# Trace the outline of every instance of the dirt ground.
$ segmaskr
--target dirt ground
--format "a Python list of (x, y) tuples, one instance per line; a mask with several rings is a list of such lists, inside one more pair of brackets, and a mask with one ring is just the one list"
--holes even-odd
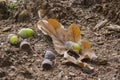
[[(113, 24), (120, 25), (120, 1), (118, 0), (35, 0), (37, 1), (31, 0), (21, 0), (20, 4), (16, 7), (16, 9), (13, 14), (18, 14), (16, 15), (11, 18), (3, 20), (0, 20), (0, 80), (120, 80), (120, 31), (109, 30), (109, 29), (105, 27), (110, 24)], [(91, 61), (87, 62), (89, 64), (95, 68), (91, 73), (91, 71), (87, 71), (79, 67), (72, 64), (64, 64), (62, 63), (63, 57), (58, 54), (54, 49), (54, 47), (50, 38), (44, 35), (37, 29), (36, 24), (39, 18), (37, 14), (37, 9), (41, 8), (45, 10), (45, 15), (42, 17), (47, 18), (55, 18), (59, 20), (65, 27), (67, 27), (72, 23), (76, 23), (79, 25), (82, 32), (82, 37), (85, 39), (89, 40), (91, 44), (93, 49), (98, 57), (103, 60), (107, 61), (107, 64), (97, 64), (97, 62)], [(27, 27), (31, 28), (35, 31), (35, 35), (27, 40), (30, 41), (31, 45), (33, 48), (37, 53), (38, 54), (35, 54), (31, 52), (27, 52), (20, 50), (18, 45), (15, 46), (11, 45), (7, 42), (6, 42), (8, 34), (13, 33), (17, 34), (19, 29)], [(47, 50), (52, 50), (56, 55), (52, 69), (48, 70), (43, 70), (41, 66), (41, 64), (44, 59), (44, 52)], [(22, 17), (24, 19), (20, 19), (19, 14), (22, 10), (26, 10), (25, 9), (29, 11), (30, 15), (24, 22), (21, 21), (25, 19)], [(96, 29), (95, 28), (96, 24), (108, 18), (108, 22), (103, 26)]]

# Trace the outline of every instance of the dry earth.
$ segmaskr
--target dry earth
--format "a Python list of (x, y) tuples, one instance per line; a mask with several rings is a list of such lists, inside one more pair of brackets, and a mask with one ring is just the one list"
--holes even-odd
[[(115, 24), (120, 25), (120, 1), (118, 0), (35, 0), (37, 1), (31, 0), (20, 0), (21, 1), (19, 5), (15, 9), (13, 18), (10, 18), (6, 20), (0, 20), (0, 80), (119, 80), (120, 78), (120, 31), (109, 30), (106, 26), (110, 24)], [(39, 18), (38, 19), (37, 11), (40, 7), (41, 8), (45, 10), (45, 15), (42, 17), (47, 18), (55, 18), (59, 20), (65, 27), (67, 27), (72, 23), (76, 23), (79, 25), (82, 32), (82, 37), (90, 41), (93, 49), (98, 57), (103, 60), (107, 61), (108, 64), (98, 64), (97, 62), (93, 61), (89, 61), (88, 63), (95, 68), (94, 71), (87, 71), (72, 64), (62, 64), (62, 62), (63, 58), (54, 50), (54, 47), (50, 38), (44, 35), (37, 29), (36, 24)], [(27, 52), (20, 50), (18, 45), (14, 46), (6, 42), (7, 35), (11, 33), (15, 33), (16, 34), (21, 28), (27, 27), (31, 28), (35, 31), (35, 35), (27, 40), (30, 41), (32, 48), (39, 54), (35, 54), (31, 52)], [(52, 50), (56, 55), (56, 59), (54, 60), (54, 64), (52, 69), (50, 70), (43, 70), (41, 66), (41, 62), (45, 59), (43, 58), (45, 50)], [(30, 17), (28, 16), (26, 20), (22, 22), (24, 18), (23, 16), (21, 20), (18, 14), (24, 10), (25, 10), (25, 8), (29, 11)], [(108, 22), (103, 26), (96, 29), (95, 28), (96, 24), (108, 18)]]

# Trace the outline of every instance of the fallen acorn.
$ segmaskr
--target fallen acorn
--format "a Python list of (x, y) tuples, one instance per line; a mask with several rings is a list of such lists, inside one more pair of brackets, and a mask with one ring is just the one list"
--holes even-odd
[(79, 44), (71, 41), (67, 41), (66, 43), (65, 41), (65, 48), (68, 49), (79, 50), (77, 51), (81, 50), (81, 48)]
[(28, 38), (34, 35), (34, 31), (30, 28), (23, 28), (18, 32), (18, 36), (19, 35), (23, 38)]
[(52, 63), (53, 65), (52, 61), (51, 61), (48, 59), (44, 59), (44, 61), (42, 63), (42, 67), (44, 70), (48, 70), (52, 68)]
[(54, 60), (55, 58), (55, 54), (53, 52), (48, 50), (48, 51), (45, 52), (45, 59)]
[(73, 46), (73, 49), (76, 50), (80, 50), (81, 49), (79, 44), (77, 43), (76, 42)]
[(9, 34), (7, 38), (7, 39), (10, 44), (14, 44), (13, 45), (18, 43), (19, 41), (19, 39), (17, 35), (13, 34)]
[(27, 40), (23, 40), (20, 44), (20, 49), (28, 51), (32, 48), (30, 48), (30, 44)]

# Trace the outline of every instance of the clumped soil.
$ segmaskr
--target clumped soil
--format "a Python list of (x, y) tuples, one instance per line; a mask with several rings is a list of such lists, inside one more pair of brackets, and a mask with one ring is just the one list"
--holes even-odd
[[(35, 0), (20, 0), (19, 4), (16, 8), (13, 13), (14, 15), (10, 18), (6, 20), (1, 20), (0, 23), (0, 80), (119, 80), (120, 78), (120, 31), (109, 30), (105, 27), (110, 24), (115, 24), (120, 25), (120, 1), (118, 0)], [(42, 16), (45, 18), (55, 18), (59, 21), (66, 27), (67, 27), (72, 23), (76, 23), (79, 25), (82, 32), (82, 37), (90, 41), (93, 49), (98, 57), (102, 60), (105, 60), (105, 63), (98, 64), (96, 61), (89, 61), (88, 64), (89, 64), (95, 68), (93, 71), (85, 70), (79, 67), (72, 64), (63, 64), (62, 62), (63, 58), (54, 50), (54, 47), (51, 40), (48, 36), (43, 35), (37, 28), (36, 24), (39, 19), (37, 14), (37, 10), (40, 8), (45, 10), (45, 14)], [(27, 40), (30, 41), (32, 48), (38, 53), (36, 54), (31, 51), (27, 52), (19, 49), (19, 45), (14, 46), (9, 44), (10, 43), (6, 42), (8, 34), (13, 33), (17, 34), (19, 29), (27, 27), (31, 28), (35, 31), (35, 35)], [(56, 55), (52, 69), (48, 70), (43, 70), (41, 66), (41, 64), (44, 59), (44, 53), (46, 50), (50, 50), (54, 52)], [(110, 21), (102, 27), (98, 29), (94, 29), (95, 25), (99, 22), (105, 20), (103, 19), (107, 19)], [(24, 14), (28, 16), (26, 20), (24, 17), (20, 17), (22, 13), (20, 14), (23, 10), (26, 10), (30, 13)]]

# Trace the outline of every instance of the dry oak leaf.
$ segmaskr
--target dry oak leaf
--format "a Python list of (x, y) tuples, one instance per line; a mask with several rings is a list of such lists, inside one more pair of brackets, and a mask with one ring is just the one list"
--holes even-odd
[(66, 41), (71, 41), (76, 42), (80, 41), (81, 33), (79, 28), (76, 24), (72, 24), (68, 29), (65, 29), (63, 25), (62, 25), (55, 19), (48, 19), (47, 21), (45, 20), (39, 20), (37, 24), (38, 25), (38, 29), (40, 29), (45, 35), (49, 35), (53, 40), (53, 43), (55, 47), (55, 49), (59, 54), (63, 55), (66, 50), (64, 45)]
[[(53, 19), (48, 19), (48, 21), (44, 20), (39, 20), (37, 24), (39, 29), (45, 34), (50, 36), (52, 38), (55, 49), (60, 55), (64, 55), (64, 58), (67, 59), (63, 62), (71, 62), (81, 67), (87, 67), (91, 69), (92, 69), (94, 68), (90, 66), (86, 63), (81, 61), (81, 60), (87, 58), (91, 58), (89, 59), (96, 57), (96, 56), (90, 46), (90, 43), (89, 42), (85, 40), (81, 40), (81, 33), (79, 28), (76, 24), (72, 24), (68, 29), (65, 29), (57, 20)], [(76, 54), (80, 57), (76, 59), (75, 57), (71, 56), (68, 54), (68, 50), (66, 50), (65, 43), (66, 42), (68, 41), (72, 41), (80, 44), (80, 45), (82, 49), (81, 51), (76, 51), (75, 50)]]
[(82, 40), (81, 43), (81, 48), (82, 48), (81, 52), (84, 57), (84, 59), (87, 58), (92, 59), (93, 58), (97, 58), (97, 57), (95, 53), (91, 48), (91, 47), (90, 43), (86, 40)]
[[(59, 23), (56, 19), (53, 19), (43, 20), (40, 15), (41, 15), (40, 11), (38, 12), (39, 14), (40, 19), (37, 24), (38, 29), (42, 31), (45, 35), (49, 35), (52, 38), (55, 50), (61, 55), (64, 55), (65, 60), (66, 58), (65, 62), (71, 62), (81, 67), (87, 67), (91, 69), (92, 69), (94, 68), (88, 65), (88, 64), (81, 61), (83, 59), (88, 58), (92, 59), (90, 58), (95, 58), (97, 57), (94, 52), (91, 48), (90, 43), (88, 41), (84, 40), (81, 39), (81, 32), (78, 25), (75, 24), (71, 24), (69, 28), (68, 29), (64, 28), (64, 26)], [(68, 41), (79, 44), (81, 48), (81, 50), (77, 51), (71, 50), (75, 52), (74, 54), (76, 54), (80, 57), (79, 58), (75, 58), (75, 57), (68, 54), (69, 49), (68, 48), (66, 49), (65, 43), (68, 42), (70, 42)]]
[[(75, 53), (71, 55), (77, 54), (79, 57), (77, 58), (68, 54), (68, 52), (64, 53), (64, 57), (66, 60), (65, 59), (64, 63), (69, 62), (71, 62), (83, 68), (84, 67), (86, 67), (90, 69), (95, 69), (86, 63), (81, 61), (84, 59), (88, 59), (97, 58), (97, 57), (92, 49), (91, 50), (90, 43), (86, 40), (81, 40), (81, 45), (80, 43), (81, 49), (80, 51), (71, 50), (75, 52)], [(68, 46), (70, 46), (69, 44)]]
[(80, 37), (81, 39), (81, 32), (78, 26), (79, 25), (73, 24), (72, 23), (68, 29), (67, 34), (68, 41), (72, 41), (78, 43), (80, 39), (81, 41)]

